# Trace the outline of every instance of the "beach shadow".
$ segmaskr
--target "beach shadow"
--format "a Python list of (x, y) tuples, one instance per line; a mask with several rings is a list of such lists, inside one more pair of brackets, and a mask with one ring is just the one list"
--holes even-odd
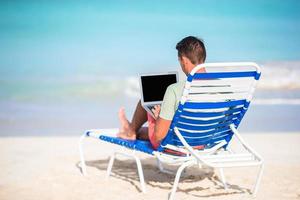
[[(204, 168), (200, 169), (196, 167), (189, 167), (186, 172), (182, 174), (177, 190), (177, 192), (182, 192), (188, 195), (199, 197), (205, 197), (222, 196), (234, 194), (239, 194), (250, 193), (250, 189), (244, 188), (237, 185), (227, 183), (229, 189), (228, 191), (224, 190), (223, 185), (221, 181), (218, 176), (212, 168)], [(144, 174), (145, 184), (154, 187), (169, 191), (171, 190), (174, 182), (175, 174), (174, 175), (163, 173), (159, 170), (156, 164), (156, 160), (152, 158), (149, 158), (141, 160)], [(129, 183), (133, 186), (140, 192), (141, 192), (139, 180), (136, 163), (132, 160), (121, 160), (115, 159), (110, 177), (120, 179)], [(196, 186), (186, 189), (181, 188), (181, 183), (191, 183), (200, 182), (207, 179), (211, 183), (216, 191), (212, 195), (211, 192), (207, 195), (201, 194), (201, 192), (210, 190), (212, 186), (204, 187)], [(109, 159), (105, 159), (101, 160), (96, 160), (86, 161), (86, 165), (89, 167), (93, 167), (101, 171), (106, 171), (108, 165)], [(78, 162), (76, 165), (77, 168), (81, 170)], [(195, 194), (196, 191), (199, 194)]]

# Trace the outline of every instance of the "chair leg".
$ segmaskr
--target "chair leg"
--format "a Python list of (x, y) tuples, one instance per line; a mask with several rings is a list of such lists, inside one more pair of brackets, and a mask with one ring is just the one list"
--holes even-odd
[(139, 176), (141, 187), (143, 193), (146, 193), (145, 185), (144, 176), (141, 163), (140, 159), (136, 156), (134, 156), (137, 166)]
[(261, 180), (264, 168), (264, 164), (262, 163), (260, 167), (260, 168), (257, 178), (255, 185), (252, 191), (252, 195), (255, 197), (257, 193), (259, 185), (260, 185)]
[(179, 181), (181, 174), (184, 169), (192, 164), (194, 164), (190, 162), (186, 162), (184, 163), (178, 168), (175, 178), (171, 192), (169, 198), (169, 200), (173, 200), (176, 192)]
[(223, 168), (219, 168), (219, 169), (221, 180), (223, 184), (225, 190), (229, 189), (228, 188), (227, 183), (226, 185), (226, 180), (224, 174)]
[(111, 155), (107, 169), (106, 178), (107, 179), (108, 179), (111, 173), (111, 172), (113, 165), (115, 157), (115, 152)]
[(130, 154), (123, 152), (115, 151), (110, 158), (109, 164), (108, 165), (106, 177), (109, 177), (113, 164), (115, 157), (118, 153), (118, 155), (122, 155), (130, 158), (134, 158), (136, 162), (137, 166), (138, 173), (140, 181), (141, 187), (142, 192), (144, 193), (146, 192), (145, 185), (144, 177), (141, 163), (140, 159), (135, 155), (134, 154)]
[(79, 151), (81, 163), (81, 170), (83, 175), (85, 176), (87, 174), (86, 170), (86, 166), (83, 152), (83, 148), (82, 146), (83, 140), (86, 136), (86, 133), (85, 133), (80, 137), (79, 144)]

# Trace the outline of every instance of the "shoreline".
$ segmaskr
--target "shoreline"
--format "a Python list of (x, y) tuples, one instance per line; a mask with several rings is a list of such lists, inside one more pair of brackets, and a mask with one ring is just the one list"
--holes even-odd
[[(68, 136), (75, 136), (83, 133), (86, 129), (97, 128), (119, 128), (118, 111), (120, 107), (125, 107), (128, 118), (131, 119), (138, 99), (124, 99), (116, 99), (111, 102), (102, 100), (98, 102), (77, 102), (45, 103), (22, 103), (15, 102), (5, 103), (0, 101), (1, 112), (0, 115), (0, 137), (15, 136), (40, 136), (38, 135), (55, 136), (65, 135)], [(251, 104), (238, 129), (241, 133), (264, 132), (272, 133), (275, 132), (300, 132), (299, 115), (300, 109), (300, 105), (261, 105)]]

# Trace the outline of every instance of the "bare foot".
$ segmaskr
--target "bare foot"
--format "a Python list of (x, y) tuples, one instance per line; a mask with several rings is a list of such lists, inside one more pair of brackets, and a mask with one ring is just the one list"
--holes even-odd
[(118, 132), (117, 137), (124, 138), (122, 139), (135, 140), (136, 138), (136, 134), (132, 133), (132, 130), (130, 128), (130, 124), (127, 118), (126, 119), (125, 110), (123, 106), (122, 108), (120, 108), (118, 115), (120, 122), (121, 126), (119, 130), (119, 134)]

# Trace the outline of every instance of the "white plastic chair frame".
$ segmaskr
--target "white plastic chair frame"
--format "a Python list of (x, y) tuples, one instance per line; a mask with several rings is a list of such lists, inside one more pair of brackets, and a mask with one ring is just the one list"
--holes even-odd
[[(162, 163), (180, 165), (178, 168), (171, 192), (169, 196), (169, 200), (173, 200), (176, 192), (181, 175), (185, 168), (194, 165), (198, 165), (199, 167), (206, 166), (219, 169), (220, 177), (224, 187), (226, 190), (228, 187), (224, 175), (223, 168), (258, 166), (260, 169), (257, 176), (256, 181), (252, 190), (252, 195), (256, 196), (263, 172), (264, 166), (264, 162), (261, 156), (250, 147), (243, 139), (233, 124), (229, 125), (234, 135), (248, 153), (238, 154), (233, 153), (229, 150), (226, 150), (229, 154), (222, 155), (217, 152), (223, 145), (215, 147), (211, 149), (206, 149), (201, 151), (193, 149), (184, 139), (177, 127), (173, 128), (175, 133), (186, 149), (190, 152), (190, 156), (182, 157), (165, 154), (162, 152), (154, 152), (154, 156), (156, 157), (158, 166), (161, 171), (169, 174), (174, 172), (163, 168)], [(136, 155), (134, 150), (130, 149), (133, 153), (129, 153), (124, 151), (114, 151), (110, 158), (107, 169), (106, 178), (109, 178), (116, 155), (122, 155), (133, 159), (136, 161), (142, 192), (146, 192), (142, 167), (140, 159)], [(260, 68), (256, 63), (248, 62), (236, 62), (232, 63), (216, 63), (202, 64), (194, 68), (190, 74), (193, 75), (201, 68), (206, 67), (224, 67), (228, 66), (232, 67), (237, 66), (254, 66), (259, 74), (260, 72)], [(86, 168), (82, 146), (83, 139), (88, 135), (84, 132), (79, 141), (79, 148), (81, 163), (82, 174), (86, 176)], [(185, 88), (180, 103), (184, 104), (187, 99), (188, 93), (189, 95), (190, 83), (186, 82)], [(253, 92), (256, 86), (256, 82), (255, 80), (252, 86), (252, 91), (246, 101), (251, 101)], [(90, 136), (97, 138), (99, 138), (99, 134), (94, 134), (91, 132)]]
[[(129, 149), (130, 150), (132, 150), (129, 152), (125, 150), (128, 150), (127, 148), (123, 147), (122, 146), (121, 150), (114, 150), (111, 155), (109, 161), (106, 174), (106, 179), (108, 179), (111, 173), (114, 161), (117, 155), (119, 155), (127, 157), (135, 160), (137, 167), (140, 183), (141, 187), (141, 191), (146, 194), (146, 190), (144, 178), (142, 166), (141, 162), (139, 158), (136, 154), (136, 151), (132, 149)], [(80, 165), (82, 173), (85, 177), (87, 174), (86, 165), (83, 152), (83, 141), (87, 136), (87, 132), (89, 132), (89, 136), (90, 136), (94, 138), (99, 139), (100, 134), (93, 133), (92, 131), (87, 131), (80, 137), (79, 141), (79, 145), (80, 161), (81, 159)]]

